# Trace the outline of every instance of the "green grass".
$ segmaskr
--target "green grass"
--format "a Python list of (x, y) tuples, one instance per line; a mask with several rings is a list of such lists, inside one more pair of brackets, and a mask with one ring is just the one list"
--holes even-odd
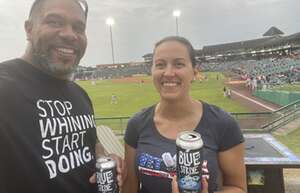
[[(146, 82), (142, 85), (139, 83), (114, 83), (110, 80), (97, 81), (96, 85), (92, 85), (90, 81), (82, 81), (76, 82), (87, 91), (92, 100), (96, 117), (126, 116), (130, 116), (139, 111), (143, 108), (151, 105), (159, 101), (159, 96), (154, 87), (151, 80), (151, 77), (142, 77)], [(246, 108), (242, 106), (238, 103), (227, 98), (223, 97), (224, 78), (222, 74), (219, 74), (219, 81), (216, 80), (217, 73), (204, 73), (208, 78), (207, 80), (199, 81), (195, 81), (192, 86), (191, 93), (192, 97), (196, 99), (205, 101), (218, 106), (229, 112), (249, 112)], [(274, 136), (280, 141), (288, 147), (300, 157), (300, 127), (299, 129), (286, 136)], [(291, 86), (286, 86), (279, 89), (286, 90), (290, 89), (300, 91), (300, 85), (293, 85)], [(118, 96), (118, 104), (111, 104), (111, 97), (113, 93)], [(107, 124), (113, 128), (120, 128), (119, 120)], [(127, 120), (125, 120), (121, 125), (125, 126)]]
[[(159, 100), (159, 96), (154, 87), (151, 80), (151, 77), (142, 77), (146, 81), (142, 85), (139, 83), (116, 83), (111, 80), (107, 80), (97, 81), (96, 85), (92, 85), (90, 81), (82, 81), (76, 82), (86, 90), (92, 100), (95, 111), (95, 115), (103, 117), (120, 116), (130, 116), (144, 108), (153, 104), (157, 103)], [(216, 105), (230, 112), (247, 112), (247, 108), (243, 107), (238, 103), (227, 98), (223, 98), (223, 91), (224, 83), (223, 76), (219, 74), (220, 79), (217, 82), (216, 77), (216, 73), (206, 73), (207, 80), (200, 81), (198, 80), (193, 83), (191, 91), (191, 95), (196, 99), (205, 101), (212, 104)], [(117, 95), (118, 100), (118, 104), (111, 104), (111, 98), (112, 94)]]
[(287, 135), (283, 136), (276, 136), (275, 134), (275, 138), (277, 139), (284, 144), (291, 150), (299, 157), (300, 157), (300, 142), (299, 144), (300, 138), (300, 128), (292, 132)]
[(296, 92), (294, 91), (300, 92), (300, 84), (296, 84), (290, 85), (292, 84), (285, 84), (287, 85), (278, 86), (272, 89), (273, 90), (279, 90), (283, 91)]

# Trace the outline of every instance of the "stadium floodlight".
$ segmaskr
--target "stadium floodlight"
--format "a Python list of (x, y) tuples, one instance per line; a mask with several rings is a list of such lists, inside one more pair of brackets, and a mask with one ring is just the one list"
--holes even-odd
[(181, 14), (181, 11), (177, 9), (178, 10), (174, 10), (173, 13), (174, 18), (175, 16), (176, 26), (176, 35), (178, 36), (179, 35), (178, 24), (178, 20)]
[(112, 63), (115, 64), (114, 53), (113, 39), (112, 32), (112, 27), (115, 23), (114, 19), (111, 17), (110, 17), (106, 19), (106, 24), (109, 26), (110, 34), (111, 50), (112, 54)]
[(181, 13), (181, 11), (179, 10), (174, 10), (173, 12), (173, 16), (176, 17), (180, 17)]
[(114, 25), (115, 23), (114, 19), (111, 17), (110, 17), (106, 19), (106, 24), (110, 26)]

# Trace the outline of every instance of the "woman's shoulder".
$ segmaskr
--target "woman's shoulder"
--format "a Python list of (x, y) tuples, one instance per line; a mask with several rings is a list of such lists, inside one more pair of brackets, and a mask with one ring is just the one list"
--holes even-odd
[(221, 151), (224, 151), (244, 141), (242, 133), (239, 126), (237, 122), (231, 115), (231, 114), (225, 111), (221, 108), (217, 106), (206, 103), (204, 104), (204, 108), (206, 111), (206, 120), (209, 125), (210, 125), (209, 130), (213, 132), (215, 136), (215, 138), (219, 147), (218, 149)]
[(144, 108), (138, 112), (133, 115), (130, 119), (129, 122), (134, 122), (135, 124), (139, 123), (143, 123), (147, 122), (147, 121), (152, 119), (154, 113), (155, 105), (154, 105)]
[(155, 106), (156, 105), (152, 105), (152, 106), (145, 108), (138, 112), (133, 115), (129, 120), (127, 124), (127, 127), (124, 139), (126, 143), (135, 148), (137, 148), (137, 142), (141, 132), (142, 132), (145, 127), (152, 119)]
[(221, 120), (226, 120), (230, 119), (231, 121), (232, 117), (231, 114), (223, 109), (215, 105), (204, 102), (202, 102), (204, 111), (204, 113), (211, 118), (215, 118)]

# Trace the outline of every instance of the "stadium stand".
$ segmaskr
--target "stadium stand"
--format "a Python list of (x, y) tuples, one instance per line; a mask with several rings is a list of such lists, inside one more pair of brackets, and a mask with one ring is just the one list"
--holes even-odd
[[(271, 84), (280, 84), (286, 82), (292, 83), (298, 81), (300, 77), (299, 73), (300, 67), (300, 32), (282, 37), (283, 32), (274, 26), (262, 35), (265, 37), (249, 40), (213, 45), (204, 46), (202, 49), (196, 50), (196, 58), (198, 63), (197, 67), (202, 71), (219, 71), (224, 72), (229, 71), (240, 74), (245, 79), (249, 78), (266, 81)], [(107, 64), (97, 65), (96, 68), (85, 69), (82, 67), (76, 71), (74, 78), (83, 80), (90, 79), (107, 79), (128, 77), (140, 74), (151, 74), (151, 68), (152, 54), (150, 53), (143, 56), (145, 62), (134, 62), (114, 64)]]

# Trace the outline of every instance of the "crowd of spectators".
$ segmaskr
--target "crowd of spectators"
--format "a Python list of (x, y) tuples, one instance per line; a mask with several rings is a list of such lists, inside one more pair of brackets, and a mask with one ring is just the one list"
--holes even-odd
[(221, 61), (205, 62), (200, 65), (201, 70), (208, 71), (212, 71), (225, 72), (230, 71), (235, 73), (239, 75), (242, 80), (246, 80), (246, 85), (250, 90), (254, 90), (269, 87), (274, 85), (278, 85), (286, 83), (293, 83), (300, 82), (300, 57), (292, 55), (287, 55), (285, 56), (274, 56), (258, 60), (248, 59), (250, 60), (244, 59), (233, 61)]

